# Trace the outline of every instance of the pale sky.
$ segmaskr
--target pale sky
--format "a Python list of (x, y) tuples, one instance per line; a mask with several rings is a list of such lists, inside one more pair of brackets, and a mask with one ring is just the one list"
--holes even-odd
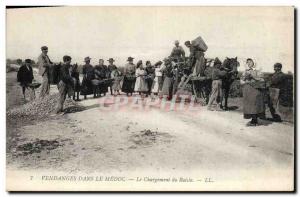
[(283, 71), (294, 71), (294, 11), (292, 7), (57, 7), (53, 8), (7, 9), (7, 35), (7, 58), (31, 58), (36, 60), (40, 53), (40, 47), (46, 44), (49, 48), (49, 56), (52, 61), (57, 62), (62, 61), (63, 55), (70, 55), (74, 63), (82, 64), (84, 57), (88, 56), (92, 57), (92, 64), (96, 64), (100, 58), (106, 59), (113, 57), (116, 61), (116, 66), (123, 66), (128, 56), (135, 56), (135, 62), (140, 59), (155, 62), (169, 55), (174, 45), (174, 40), (179, 40), (188, 55), (188, 50), (184, 45), (184, 41), (193, 39), (200, 35), (209, 47), (205, 56), (211, 58), (218, 57), (222, 60), (226, 57), (238, 57), (241, 64), (240, 70), (244, 69), (245, 59), (249, 57), (254, 59), (258, 67), (265, 71), (272, 71), (274, 63), (280, 62), (284, 65)]

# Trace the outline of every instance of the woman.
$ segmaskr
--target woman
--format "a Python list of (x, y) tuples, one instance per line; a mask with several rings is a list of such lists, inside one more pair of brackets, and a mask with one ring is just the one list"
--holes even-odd
[(164, 61), (164, 68), (162, 70), (164, 73), (164, 80), (161, 93), (161, 96), (165, 96), (166, 95), (168, 100), (170, 100), (172, 99), (173, 87), (174, 80), (173, 77), (174, 76), (172, 64), (170, 60), (166, 58)]
[(122, 79), (122, 77), (121, 72), (116, 68), (118, 67), (114, 67), (114, 69), (113, 67), (111, 73), (111, 77), (113, 80), (112, 89), (114, 97), (115, 96), (120, 95), (120, 91), (121, 87), (120, 83)]
[(146, 82), (145, 78), (147, 74), (144, 68), (143, 67), (141, 59), (140, 62), (139, 60), (137, 64), (136, 75), (136, 81), (134, 91), (139, 93), (139, 94), (143, 95), (144, 93), (147, 94), (148, 90), (148, 86)]
[(265, 110), (264, 101), (264, 97), (263, 92), (265, 87), (265, 83), (260, 72), (261, 71), (256, 70), (255, 67), (254, 61), (250, 58), (248, 58), (246, 62), (248, 69), (246, 69), (241, 78), (241, 83), (243, 86), (243, 104), (244, 118), (247, 119), (251, 119), (251, 121), (247, 123), (247, 126), (254, 126), (258, 125), (258, 119), (259, 117), (263, 118), (265, 114), (264, 115)]
[(104, 61), (103, 59), (99, 59), (99, 64), (95, 66), (95, 75), (96, 81), (95, 79), (95, 84), (97, 88), (97, 96), (101, 96), (102, 93), (104, 97), (108, 91), (108, 84), (106, 80), (106, 79), (110, 77), (111, 76), (107, 76), (110, 75), (109, 71), (106, 65), (104, 65)]
[(159, 91), (161, 91), (162, 81), (161, 83), (162, 79), (162, 74), (161, 67), (160, 67), (162, 63), (162, 61), (158, 61), (160, 62), (155, 63), (155, 77), (153, 81), (152, 89), (152, 93), (155, 95), (158, 95)]
[(86, 96), (94, 93), (94, 91), (92, 81), (93, 80), (95, 79), (95, 75), (94, 68), (90, 63), (91, 58), (89, 57), (85, 57), (84, 59), (85, 65), (83, 65), (82, 71), (83, 77), (82, 82), (82, 86), (80, 94), (83, 95), (84, 95), (84, 99), (85, 99), (88, 97)]
[(122, 91), (126, 93), (128, 97), (130, 95), (131, 95), (131, 97), (134, 90), (136, 78), (135, 80), (135, 69), (136, 69), (134, 64), (133, 63), (133, 57), (128, 57), (127, 61), (129, 62), (125, 65), (124, 72), (124, 76), (122, 88)]

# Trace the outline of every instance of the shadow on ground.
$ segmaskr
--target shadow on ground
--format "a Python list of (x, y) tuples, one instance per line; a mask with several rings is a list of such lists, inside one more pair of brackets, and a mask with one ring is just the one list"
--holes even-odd
[(64, 113), (66, 114), (71, 113), (75, 113), (80, 112), (91, 109), (100, 107), (100, 105), (98, 104), (92, 104), (94, 105), (86, 106), (72, 106), (65, 108)]

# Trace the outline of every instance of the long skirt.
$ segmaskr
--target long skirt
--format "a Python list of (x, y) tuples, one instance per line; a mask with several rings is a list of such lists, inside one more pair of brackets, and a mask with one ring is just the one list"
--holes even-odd
[(136, 92), (147, 92), (148, 90), (148, 84), (147, 84), (145, 79), (143, 78), (145, 77), (137, 77), (134, 90)]
[(148, 92), (151, 93), (154, 80), (152, 79), (154, 78), (147, 78), (146, 80)]
[(100, 81), (99, 86), (99, 92), (100, 94), (104, 94), (108, 92), (108, 87), (110, 82), (106, 81)]
[(129, 78), (125, 76), (123, 82), (122, 88), (122, 92), (128, 93), (132, 93), (134, 92), (135, 82), (136, 81), (135, 78), (131, 77)]
[(82, 86), (80, 92), (81, 95), (88, 95), (93, 94), (93, 85), (91, 81), (92, 80), (89, 80), (85, 78), (83, 78), (82, 82)]
[(265, 113), (264, 95), (262, 90), (254, 88), (249, 84), (244, 84), (243, 91), (243, 107), (244, 117), (245, 119), (249, 119), (255, 117), (264, 117)]
[(115, 91), (119, 91), (121, 88), (121, 83), (120, 85), (122, 78), (120, 77), (115, 77), (113, 82), (112, 85), (112, 89)]
[(162, 76), (158, 76), (158, 88), (160, 92), (162, 90), (163, 82), (163, 77)]
[(161, 87), (160, 87), (162, 83), (161, 84), (162, 77), (155, 77), (153, 81), (152, 88), (152, 93), (158, 93), (161, 89)]
[(165, 77), (162, 88), (161, 95), (168, 95), (166, 96), (170, 97), (172, 96), (173, 84), (173, 78), (171, 77)]

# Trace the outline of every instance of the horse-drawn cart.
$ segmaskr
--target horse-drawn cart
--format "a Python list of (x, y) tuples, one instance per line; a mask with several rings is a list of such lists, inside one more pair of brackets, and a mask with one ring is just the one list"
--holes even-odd
[[(189, 65), (187, 61), (178, 65), (178, 71), (177, 79), (174, 79), (179, 81), (178, 85), (175, 89), (177, 90), (176, 95), (184, 94), (187, 90), (191, 92), (197, 102), (202, 101), (203, 104), (208, 103), (211, 90), (212, 82), (212, 72), (213, 68), (211, 67), (212, 59), (205, 59), (206, 67), (204, 71), (204, 76), (194, 76), (192, 70), (193, 68)], [(229, 94), (230, 87), (232, 83), (236, 78), (237, 68), (239, 65), (237, 58), (226, 58), (223, 63), (223, 67), (227, 72), (227, 73), (222, 80), (222, 86), (224, 94), (225, 108), (227, 108), (227, 101)]]

